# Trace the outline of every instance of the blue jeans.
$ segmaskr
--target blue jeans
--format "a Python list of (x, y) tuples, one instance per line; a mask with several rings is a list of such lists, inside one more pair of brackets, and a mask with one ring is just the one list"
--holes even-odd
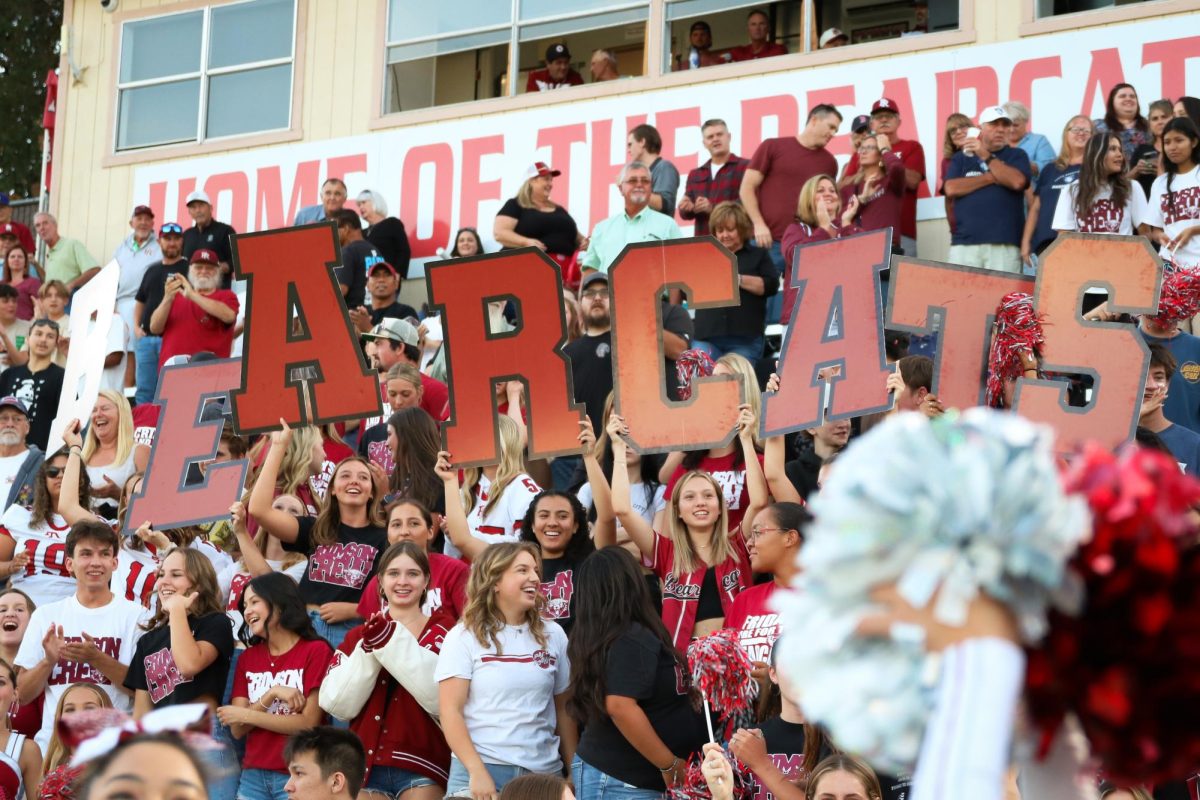
[(371, 769), (368, 779), (362, 788), (366, 791), (372, 791), (393, 798), (398, 798), (400, 794), (411, 789), (426, 786), (436, 786), (436, 782), (421, 774), (395, 767), (376, 766)]
[(362, 621), (356, 618), (342, 623), (328, 623), (321, 619), (319, 612), (314, 609), (307, 612), (317, 634), (328, 641), (331, 647), (335, 649), (341, 644), (350, 630)]
[[(529, 774), (529, 770), (513, 765), (490, 764), (485, 762), (484, 765), (495, 785), (497, 792), (501, 791), (507, 783), (522, 775)], [(446, 789), (447, 796), (469, 789), (470, 776), (466, 768), (457, 758), (452, 756), (448, 781)]]
[(771, 259), (779, 274), (780, 280), (780, 291), (766, 300), (766, 317), (765, 321), (767, 325), (779, 323), (782, 310), (785, 280), (791, 266), (786, 263), (782, 254), (780, 242), (773, 242), (768, 252)]
[[(229, 727), (215, 720), (213, 737), (218, 741), (230, 746), (236, 755), (238, 767), (245, 754), (245, 739), (238, 739), (233, 737)], [(221, 699), (221, 705), (227, 705), (231, 703), (232, 692), (238, 659), (245, 649), (235, 648), (231, 656), (227, 678), (227, 683)]]
[(290, 800), (284, 788), (289, 779), (289, 774), (270, 770), (252, 769), (243, 770), (237, 790), (237, 800)]
[(572, 776), (577, 800), (656, 800), (663, 796), (663, 790), (644, 789), (623, 782), (588, 764), (576, 756), (572, 763)]
[(735, 353), (747, 358), (753, 366), (763, 357), (765, 342), (765, 338), (761, 336), (752, 337), (744, 336), (725, 335), (709, 337), (703, 341), (694, 341), (693, 346), (706, 352), (715, 360), (728, 353)]
[(136, 339), (134, 343), (136, 391), (134, 401), (135, 405), (152, 402), (156, 391), (162, 342), (161, 336), (146, 335)]
[(209, 800), (235, 800), (238, 796), (241, 769), (238, 754), (227, 744), (223, 743), (218, 747), (195, 750), (195, 752), (205, 769)]

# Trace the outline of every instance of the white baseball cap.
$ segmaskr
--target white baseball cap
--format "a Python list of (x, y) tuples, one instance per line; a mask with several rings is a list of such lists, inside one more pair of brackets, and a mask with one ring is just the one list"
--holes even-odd
[(993, 106), (983, 109), (979, 116), (978, 123), (981, 125), (1001, 120), (1012, 121), (1010, 116), (1003, 106)]
[(841, 30), (835, 27), (831, 27), (823, 32), (819, 39), (819, 48), (824, 48), (832, 41), (838, 38), (843, 38), (848, 39), (847, 35)]
[(189, 205), (194, 202), (202, 202), (211, 205), (211, 201), (207, 193), (201, 190), (196, 190), (187, 195), (185, 205)]

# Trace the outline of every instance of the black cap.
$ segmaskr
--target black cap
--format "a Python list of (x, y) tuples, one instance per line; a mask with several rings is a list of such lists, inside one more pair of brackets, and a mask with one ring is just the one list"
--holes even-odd
[(851, 131), (854, 133), (859, 133), (870, 129), (871, 119), (869, 115), (858, 115), (853, 120), (851, 124)]
[(602, 281), (607, 284), (610, 282), (607, 273), (603, 272), (593, 271), (586, 275), (582, 280), (580, 286), (580, 291), (581, 293), (591, 284)]
[(561, 43), (557, 43), (552, 45), (547, 49), (545, 61), (548, 63), (561, 58), (570, 58), (570, 53), (567, 47)]

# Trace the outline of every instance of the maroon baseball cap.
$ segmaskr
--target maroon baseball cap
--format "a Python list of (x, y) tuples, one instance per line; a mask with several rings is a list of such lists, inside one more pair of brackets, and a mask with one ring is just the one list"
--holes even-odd
[(873, 105), (870, 113), (874, 114), (881, 111), (899, 114), (899, 109), (896, 103), (888, 98), (884, 97), (877, 100)]
[(386, 262), (381, 261), (372, 265), (368, 270), (368, 275), (371, 275), (381, 268), (385, 269), (393, 275), (397, 277), (398, 273), (393, 266)]
[(131, 218), (141, 215), (147, 215), (154, 219), (155, 215), (153, 209), (147, 205), (142, 204), (135, 206), (131, 214)]
[(12, 223), (5, 223), (0, 226), (0, 236), (10, 236), (17, 237), (18, 235), (16, 228)]
[(205, 263), (215, 265), (219, 264), (220, 260), (216, 252), (210, 249), (203, 248), (194, 251), (189, 261), (190, 264)]

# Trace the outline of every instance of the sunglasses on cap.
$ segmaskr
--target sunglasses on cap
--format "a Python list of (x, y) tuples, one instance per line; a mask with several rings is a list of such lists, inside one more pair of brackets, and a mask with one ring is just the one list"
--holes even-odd
[(177, 223), (167, 223), (162, 225), (160, 231), (160, 235), (164, 235), (173, 234), (182, 235), (183, 231), (182, 227)]

